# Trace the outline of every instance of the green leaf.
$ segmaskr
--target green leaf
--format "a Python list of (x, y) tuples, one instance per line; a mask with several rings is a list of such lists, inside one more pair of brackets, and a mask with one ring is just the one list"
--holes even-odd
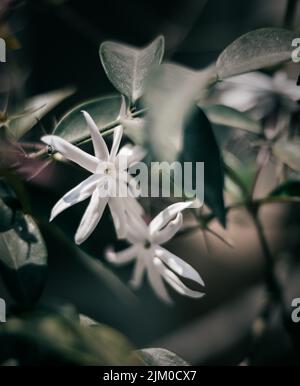
[(117, 331), (105, 325), (99, 324), (92, 327), (80, 325), (80, 323), (53, 312), (52, 313), (39, 311), (35, 311), (22, 318), (17, 318), (10, 319), (0, 327), (0, 344), (3, 349), (0, 352), (0, 363), (12, 357), (17, 359), (21, 365), (40, 365), (44, 364), (79, 365), (105, 365), (109, 366), (120, 365), (140, 365), (141, 362), (138, 357), (132, 354), (133, 347), (124, 336)]
[(15, 194), (15, 193), (5, 181), (1, 179), (0, 182), (0, 232), (4, 232), (10, 229), (14, 226), (15, 218), (15, 213), (18, 208), (19, 210), (19, 203)]
[(269, 195), (271, 197), (300, 197), (300, 180), (288, 180), (283, 183), (274, 189)]
[(39, 230), (33, 219), (29, 216), (20, 215), (15, 223), (14, 228), (0, 234), (0, 271), (4, 281), (11, 295), (20, 303), (27, 306), (35, 302), (39, 297), (44, 286), (47, 260), (47, 251), (43, 240)]
[(189, 366), (189, 364), (184, 360), (176, 354), (168, 350), (160, 348), (150, 348), (146, 349), (142, 349), (135, 352), (141, 357), (141, 358), (145, 363), (146, 365), (151, 366)]
[(291, 46), (292, 40), (297, 37), (294, 32), (278, 28), (262, 28), (246, 33), (238, 38), (226, 48), (220, 55), (217, 60), (216, 66), (219, 79), (224, 79), (229, 77), (247, 72), (253, 71), (267, 67), (274, 66), (286, 61), (291, 60), (292, 47)]
[[(198, 107), (196, 107), (186, 123), (184, 133), (183, 148), (179, 158), (181, 162), (191, 162), (194, 164), (197, 162), (204, 162), (204, 201), (212, 210), (223, 225), (225, 226), (226, 221), (223, 195), (224, 183), (224, 175), (223, 164), (220, 151), (210, 123), (203, 111)], [(195, 186), (195, 182), (193, 182), (193, 186)]]
[(172, 162), (176, 160), (182, 148), (183, 132), (183, 126), (184, 122), (190, 114), (195, 104), (195, 102), (205, 95), (209, 84), (215, 79), (215, 69), (211, 68), (201, 71), (194, 71), (178, 65), (169, 63), (163, 64), (153, 73), (146, 92), (144, 100), (145, 107), (148, 108), (147, 118), (145, 130), (150, 149), (154, 159), (161, 161), (165, 161)]
[(227, 151), (223, 153), (224, 158), (225, 179), (225, 186), (228, 193), (232, 196), (239, 201), (244, 200), (248, 200), (251, 194), (252, 189), (255, 178), (256, 173), (256, 169), (251, 162), (243, 162), (239, 159), (233, 154)]
[(215, 72), (213, 67), (202, 71), (195, 71), (173, 64), (163, 64), (153, 75), (145, 96), (145, 104), (149, 109), (146, 118), (146, 129), (147, 141), (154, 159), (160, 161), (166, 161), (171, 163), (177, 160), (193, 162), (205, 162), (205, 181), (204, 192), (205, 202), (211, 207), (223, 225), (225, 222), (225, 215), (223, 197), (223, 187), (224, 179), (219, 149), (210, 124), (204, 113), (199, 108), (195, 108), (195, 102), (206, 93), (208, 85), (215, 80)]
[(26, 100), (25, 104), (16, 111), (9, 119), (9, 130), (12, 135), (15, 139), (19, 139), (31, 129), (37, 122), (39, 120), (65, 99), (74, 93), (75, 90), (70, 88), (66, 88), (35, 96)]
[(89, 137), (90, 133), (85, 120), (81, 111), (84, 110), (90, 114), (99, 128), (100, 129), (116, 120), (119, 115), (121, 104), (121, 95), (113, 95), (105, 96), (82, 103), (74, 108), (64, 116), (62, 118), (58, 123), (53, 133), (55, 135), (57, 135), (72, 143), (77, 143)]
[(281, 140), (277, 142), (273, 146), (272, 150), (274, 155), (281, 161), (287, 165), (291, 168), (297, 171), (300, 171), (300, 141), (298, 140), (285, 140)]
[(0, 232), (4, 232), (12, 228), (14, 223), (14, 212), (12, 208), (10, 208), (0, 197)]
[(79, 248), (74, 242), (70, 240), (62, 230), (54, 225), (47, 222), (41, 222), (41, 227), (44, 232), (51, 235), (55, 239), (57, 243), (61, 244), (65, 252), (73, 256), (77, 259), (93, 274), (102, 282), (106, 284), (109, 289), (127, 305), (131, 305), (137, 303), (137, 298), (127, 285), (124, 284), (107, 266), (107, 265), (98, 258), (91, 255)]
[(122, 94), (128, 97), (131, 102), (133, 103), (142, 96), (147, 78), (153, 67), (160, 64), (164, 53), (164, 40), (163, 36), (160, 36), (147, 46), (141, 49), (127, 45), (108, 41), (101, 44), (99, 52), (102, 65), (109, 79), (117, 90)]
[(239, 110), (223, 105), (218, 104), (216, 105), (210, 105), (203, 108), (206, 114), (210, 121), (214, 124), (227, 126), (240, 129), (245, 130), (249, 132), (256, 133), (256, 134), (261, 133), (262, 129), (260, 123), (251, 118), (248, 114), (244, 112), (240, 112)]
[(137, 303), (137, 299), (131, 290), (124, 284), (122, 282), (103, 262), (96, 258), (88, 254), (79, 248), (77, 248), (76, 253), (77, 257), (94, 275), (98, 276), (100, 280), (104, 282), (117, 296), (127, 304), (130, 305)]

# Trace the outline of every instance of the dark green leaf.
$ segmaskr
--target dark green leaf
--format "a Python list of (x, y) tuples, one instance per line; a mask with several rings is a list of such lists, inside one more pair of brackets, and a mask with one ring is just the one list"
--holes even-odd
[(137, 351), (137, 353), (145, 363), (146, 365), (151, 366), (189, 366), (189, 364), (184, 360), (180, 357), (174, 353), (165, 349), (159, 348), (150, 348), (146, 349), (142, 349)]
[(188, 119), (185, 125), (183, 144), (183, 149), (179, 158), (181, 162), (191, 162), (194, 164), (197, 162), (204, 162), (204, 201), (213, 211), (222, 224), (225, 225), (226, 221), (223, 195), (224, 181), (224, 174), (223, 165), (219, 148), (210, 123), (203, 111), (199, 107), (195, 107), (193, 113)]
[(55, 135), (57, 135), (72, 143), (77, 143), (89, 137), (90, 133), (85, 120), (81, 111), (84, 110), (90, 114), (99, 128), (100, 129), (116, 120), (119, 115), (121, 103), (121, 95), (108, 95), (110, 96), (105, 96), (89, 101), (83, 103), (75, 107), (62, 118), (57, 125), (53, 133)]
[(39, 230), (33, 219), (29, 216), (23, 216), (20, 212), (14, 224), (14, 228), (0, 234), (0, 272), (7, 287), (14, 299), (23, 305), (27, 306), (35, 302), (39, 297), (42, 291), (45, 282), (45, 278), (47, 259), (47, 251), (43, 240)]
[(4, 201), (0, 198), (0, 232), (4, 232), (12, 228), (13, 227), (14, 219), (14, 212), (10, 207), (6, 205)]
[(202, 71), (196, 71), (177, 65), (171, 63), (167, 63), (160, 66), (153, 74), (149, 83), (144, 99), (145, 107), (149, 110), (147, 114), (146, 131), (147, 138), (150, 148), (155, 160), (172, 162), (176, 160), (182, 149), (183, 131), (184, 130), (183, 123), (188, 117), (196, 102), (206, 94), (209, 84), (215, 81), (216, 76), (214, 67), (206, 69)]
[(50, 233), (56, 240), (56, 242), (61, 244), (65, 252), (66, 253), (70, 254), (80, 261), (84, 266), (102, 282), (106, 284), (109, 289), (114, 293), (125, 303), (129, 305), (136, 303), (137, 299), (129, 287), (124, 284), (106, 265), (106, 264), (97, 257), (92, 256), (77, 246), (74, 242), (70, 240), (62, 230), (52, 224), (47, 223), (41, 223), (42, 230), (48, 234)]
[(128, 340), (118, 332), (107, 326), (99, 324), (93, 327), (83, 326), (69, 318), (65, 318), (60, 314), (37, 311), (27, 315), (21, 319), (11, 319), (0, 327), (0, 344), (3, 349), (0, 352), (0, 363), (12, 357), (17, 359), (23, 365), (51, 364), (78, 365), (136, 365), (141, 364), (137, 356), (132, 354), (132, 347)]
[(253, 119), (246, 113), (224, 105), (211, 105), (203, 108), (207, 116), (211, 122), (215, 124), (227, 126), (244, 130), (254, 133), (261, 133), (262, 129), (261, 125)]
[(262, 28), (247, 33), (239, 37), (222, 52), (218, 58), (216, 65), (218, 75), (220, 79), (224, 79), (236, 75), (247, 72), (253, 71), (267, 67), (277, 65), (285, 61), (291, 60), (292, 46), (291, 48), (292, 40), (297, 36), (294, 32), (278, 28)]
[(300, 197), (300, 180), (290, 180), (283, 183), (277, 187), (271, 192), (269, 196), (272, 197)]
[(4, 180), (0, 180), (0, 232), (4, 232), (14, 227), (17, 215), (17, 211), (21, 210), (21, 205), (14, 191)]

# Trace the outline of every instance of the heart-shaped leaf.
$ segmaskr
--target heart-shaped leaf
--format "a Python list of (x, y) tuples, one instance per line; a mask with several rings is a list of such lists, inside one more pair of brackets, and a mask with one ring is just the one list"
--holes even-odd
[(276, 28), (263, 28), (249, 32), (243, 35), (238, 38), (226, 48), (220, 55), (217, 60), (216, 66), (218, 75), (221, 80), (229, 77), (247, 72), (253, 71), (267, 67), (277, 65), (285, 61), (291, 60), (292, 46), (292, 40), (296, 37), (296, 33), (284, 29)]
[(160, 64), (164, 53), (164, 40), (163, 36), (158, 36), (154, 41), (144, 48), (141, 49), (127, 45), (108, 41), (101, 44), (99, 52), (102, 65), (109, 79), (117, 90), (122, 94), (128, 97), (131, 102), (133, 103), (142, 96), (147, 78), (150, 72), (156, 65)]
[(261, 133), (262, 129), (261, 125), (253, 119), (246, 113), (230, 107), (223, 105), (218, 104), (216, 105), (210, 105), (203, 108), (207, 116), (211, 122), (218, 125), (222, 125), (234, 128), (245, 130), (249, 132), (256, 133)]
[(58, 123), (53, 133), (54, 134), (59, 136), (72, 143), (77, 143), (89, 137), (90, 133), (85, 120), (81, 111), (85, 110), (91, 115), (97, 126), (100, 129), (116, 120), (119, 115), (122, 100), (120, 95), (108, 95), (89, 101), (82, 103), (74, 108), (64, 116)]
[(291, 168), (297, 171), (300, 171), (300, 141), (298, 140), (294, 140), (293, 142), (288, 140), (282, 140), (277, 142), (276, 142), (272, 149), (273, 150), (273, 154), (281, 161), (287, 165)]
[(145, 363), (146, 365), (151, 366), (189, 366), (189, 364), (184, 360), (176, 354), (168, 350), (160, 348), (150, 348), (146, 349), (142, 349), (135, 352), (141, 357), (141, 358)]
[(24, 305), (29, 305), (36, 301), (39, 297), (44, 286), (47, 260), (47, 251), (43, 240), (39, 230), (33, 219), (29, 216), (20, 215), (15, 222), (14, 228), (0, 234), (0, 272), (7, 287), (14, 299)]
[[(210, 123), (203, 111), (199, 107), (195, 107), (192, 114), (186, 121), (184, 133), (183, 148), (179, 158), (181, 162), (191, 162), (194, 164), (197, 162), (204, 162), (204, 201), (213, 211), (223, 225), (226, 223), (224, 201), (223, 197), (224, 181), (224, 173), (223, 164), (220, 151)], [(196, 186), (196, 182), (194, 180), (192, 186)], [(192, 178), (196, 178), (195, 173)]]

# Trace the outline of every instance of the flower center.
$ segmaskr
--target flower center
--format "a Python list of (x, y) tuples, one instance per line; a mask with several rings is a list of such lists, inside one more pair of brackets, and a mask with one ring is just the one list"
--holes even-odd
[(148, 240), (146, 240), (144, 244), (144, 248), (146, 249), (150, 249), (151, 247), (151, 242)]
[(97, 168), (97, 173), (102, 174), (104, 174), (108, 176), (112, 176), (116, 173), (116, 169), (114, 164), (109, 162), (100, 162)]

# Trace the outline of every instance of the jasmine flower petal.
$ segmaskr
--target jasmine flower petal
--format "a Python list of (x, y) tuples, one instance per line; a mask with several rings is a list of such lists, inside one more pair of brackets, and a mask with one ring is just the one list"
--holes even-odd
[(92, 173), (95, 173), (98, 163), (97, 158), (85, 152), (79, 148), (68, 142), (62, 138), (54, 135), (42, 136), (41, 140), (48, 145), (52, 147), (58, 152), (62, 154), (65, 158), (76, 163)]
[(101, 134), (100, 133), (98, 128), (91, 116), (85, 111), (82, 111), (82, 112), (87, 123), (90, 131), (94, 149), (95, 154), (98, 159), (105, 161), (107, 161), (109, 157), (109, 152), (106, 144)]
[(154, 257), (154, 259), (149, 253), (149, 256), (144, 256), (147, 266), (147, 275), (149, 282), (157, 296), (163, 300), (165, 302), (169, 304), (172, 304), (173, 302), (170, 297), (168, 292), (162, 279), (160, 271), (162, 263), (161, 262), (158, 258)]
[(158, 231), (163, 228), (166, 224), (174, 218), (177, 214), (185, 209), (190, 207), (194, 205), (194, 201), (190, 201), (186, 202), (180, 202), (173, 204), (169, 206), (157, 215), (151, 222), (149, 226), (150, 230), (150, 234), (152, 234), (156, 231)]
[(109, 201), (109, 206), (114, 223), (115, 228), (118, 238), (124, 238), (126, 235), (126, 219), (125, 208), (124, 204), (119, 197), (111, 197)]
[(114, 135), (112, 147), (110, 152), (109, 159), (112, 162), (114, 162), (116, 157), (117, 151), (118, 153), (119, 148), (123, 133), (123, 129), (122, 126), (117, 126), (114, 130)]
[(183, 217), (181, 213), (178, 213), (176, 218), (172, 221), (169, 222), (167, 226), (162, 229), (163, 230), (156, 231), (152, 234), (152, 238), (153, 242), (159, 244), (163, 244), (171, 239), (178, 231), (181, 227), (183, 222)]
[(197, 271), (190, 265), (183, 260), (167, 250), (162, 247), (157, 247), (155, 251), (156, 256), (159, 258), (170, 268), (177, 274), (185, 278), (187, 278), (196, 282), (202, 286), (206, 286), (205, 285), (202, 279)]
[(141, 285), (146, 267), (145, 260), (142, 258), (137, 258), (135, 265), (133, 274), (132, 278), (129, 283), (132, 288), (137, 289), (141, 286)]
[(101, 218), (104, 210), (109, 199), (109, 197), (102, 197), (101, 198), (97, 188), (93, 193), (89, 204), (83, 216), (77, 231), (75, 235), (75, 240), (76, 244), (80, 244), (84, 242), (91, 234), (97, 225)]
[(146, 155), (146, 151), (140, 146), (136, 145), (134, 146), (130, 144), (125, 144), (120, 150), (116, 158), (116, 159), (119, 163), (123, 158), (127, 159), (127, 167), (131, 167), (132, 166), (136, 163), (141, 161), (145, 156)]
[(194, 298), (200, 298), (204, 296), (205, 294), (201, 292), (189, 289), (172, 271), (167, 268), (160, 262), (160, 264), (157, 264), (158, 269), (161, 274), (168, 284), (176, 291), (182, 295), (183, 295)]
[(115, 252), (115, 251), (111, 249), (107, 249), (105, 253), (106, 260), (115, 265), (122, 265), (131, 262), (137, 255), (139, 250), (138, 246), (134, 245), (124, 250), (119, 252)]
[(91, 196), (96, 186), (99, 182), (99, 176), (92, 175), (86, 179), (79, 184), (68, 192), (56, 203), (51, 212), (50, 221), (51, 221), (59, 214), (66, 209), (86, 199)]

